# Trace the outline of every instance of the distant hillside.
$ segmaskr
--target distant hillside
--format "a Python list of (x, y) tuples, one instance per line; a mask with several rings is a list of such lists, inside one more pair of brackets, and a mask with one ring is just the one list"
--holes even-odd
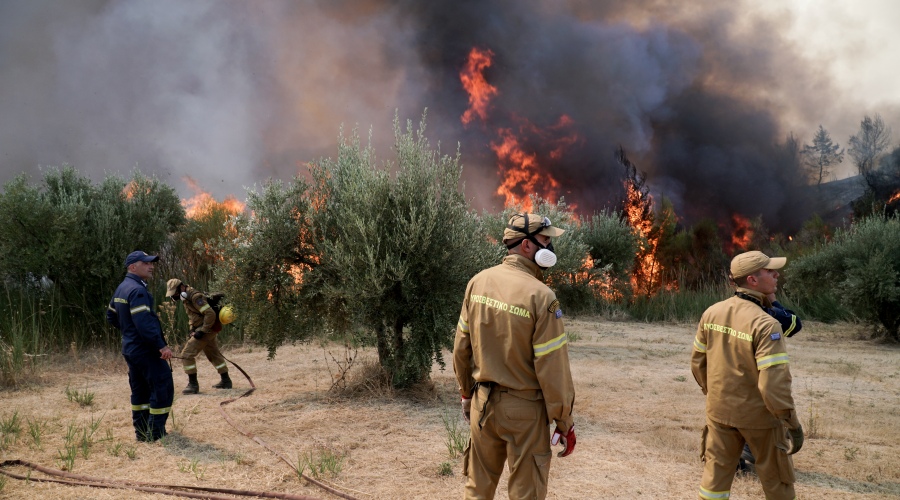
[(812, 201), (812, 208), (823, 220), (831, 225), (843, 225), (851, 218), (852, 214), (851, 202), (864, 194), (864, 183), (859, 175), (825, 183), (818, 186), (808, 186), (809, 197)]

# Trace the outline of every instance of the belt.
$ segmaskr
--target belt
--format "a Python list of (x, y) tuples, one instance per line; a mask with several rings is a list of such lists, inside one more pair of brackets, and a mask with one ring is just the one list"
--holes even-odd
[(517, 397), (529, 400), (539, 400), (543, 399), (542, 391), (540, 389), (520, 390), (510, 388), (494, 382), (477, 382), (475, 389), (479, 386), (487, 386), (491, 388), (491, 393), (496, 392), (501, 393), (505, 392)]

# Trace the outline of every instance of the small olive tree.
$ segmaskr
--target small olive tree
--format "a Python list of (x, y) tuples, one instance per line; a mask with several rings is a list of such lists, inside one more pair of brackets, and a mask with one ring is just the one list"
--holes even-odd
[(832, 241), (817, 247), (815, 251), (799, 258), (786, 268), (786, 278), (800, 305), (822, 299), (821, 295), (832, 296), (861, 319), (875, 326), (876, 330), (895, 340), (900, 340), (900, 235), (900, 220), (896, 216), (888, 218), (874, 216), (857, 222), (849, 228), (837, 231)]
[(337, 159), (323, 159), (312, 166), (314, 181), (311, 197), (316, 205), (313, 225), (319, 263), (303, 276), (308, 302), (318, 304), (318, 311), (334, 333), (356, 332), (356, 336), (376, 346), (381, 365), (395, 387), (406, 387), (428, 379), (433, 361), (445, 366), (441, 351), (451, 346), (466, 283), (478, 271), (490, 265), (497, 248), (488, 240), (482, 219), (469, 210), (460, 185), (461, 169), (459, 151), (453, 158), (431, 148), (425, 136), (425, 115), (416, 132), (409, 121), (404, 132), (397, 117), (394, 121), (396, 163), (378, 166), (371, 146), (362, 148), (356, 133), (348, 140), (341, 136)]
[(295, 178), (290, 184), (275, 180), (264, 184), (261, 191), (249, 190), (246, 210), (229, 219), (215, 253), (223, 256), (223, 260), (216, 263), (214, 271), (215, 279), (210, 288), (225, 293), (228, 300), (236, 310), (240, 324), (244, 326), (248, 336), (268, 348), (270, 356), (274, 356), (278, 346), (289, 340), (303, 340), (309, 337), (318, 314), (304, 298), (304, 286), (308, 283), (305, 276), (320, 260), (310, 239), (311, 207), (306, 194), (309, 186), (300, 178)]

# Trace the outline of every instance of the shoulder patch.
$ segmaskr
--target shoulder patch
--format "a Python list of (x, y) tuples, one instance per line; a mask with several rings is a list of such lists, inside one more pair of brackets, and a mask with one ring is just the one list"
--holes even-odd
[(555, 317), (558, 319), (562, 318), (563, 314), (561, 309), (557, 309), (555, 313)]
[(549, 313), (550, 312), (555, 312), (560, 309), (560, 304), (559, 300), (555, 299), (551, 303), (548, 308)]
[(771, 340), (776, 341), (780, 339), (782, 334), (777, 332), (770, 335)]
[(205, 303), (205, 301), (203, 297), (202, 296), (198, 296), (194, 301), (195, 305), (199, 307), (203, 306)]

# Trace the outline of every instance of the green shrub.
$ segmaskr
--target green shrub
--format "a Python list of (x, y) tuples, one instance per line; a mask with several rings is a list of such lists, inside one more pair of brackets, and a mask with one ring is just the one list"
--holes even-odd
[(800, 258), (786, 269), (786, 276), (793, 296), (803, 311), (812, 310), (819, 312), (836, 301), (859, 318), (875, 327), (876, 331), (899, 341), (900, 317), (900, 219), (895, 218), (870, 217), (853, 224), (850, 228), (837, 231), (832, 242), (818, 247), (814, 252)]
[(124, 275), (123, 260), (126, 255), (137, 248), (153, 253), (163, 247), (166, 238), (184, 222), (184, 211), (174, 190), (158, 181), (135, 172), (130, 182), (116, 176), (110, 176), (97, 186), (71, 166), (46, 170), (41, 184), (33, 185), (24, 174), (6, 184), (0, 198), (0, 277), (6, 284), (9, 293), (0, 298), (1, 317), (18, 312), (18, 321), (31, 324), (25, 330), (44, 335), (50, 346), (60, 347), (99, 341), (113, 346), (119, 339), (103, 321), (109, 297)]

